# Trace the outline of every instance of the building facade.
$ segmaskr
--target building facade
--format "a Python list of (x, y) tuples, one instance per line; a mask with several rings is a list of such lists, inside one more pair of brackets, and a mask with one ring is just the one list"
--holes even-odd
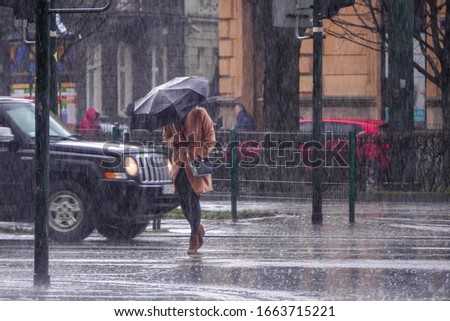
[[(92, 106), (98, 109), (104, 117), (113, 121), (126, 119), (123, 110), (128, 103), (146, 94), (151, 88), (177, 76), (190, 75), (204, 76), (211, 80), (210, 96), (219, 96), (222, 105), (223, 127), (228, 130), (234, 126), (233, 106), (235, 101), (243, 103), (259, 124), (264, 122), (264, 45), (254, 0), (114, 0), (114, 6), (107, 13), (87, 15), (62, 15), (57, 47), (59, 100), (59, 111), (63, 120), (72, 125), (80, 121), (87, 107)], [(384, 119), (388, 116), (383, 89), (386, 73), (386, 56), (347, 40), (327, 35), (324, 41), (323, 72), (323, 117), (338, 117)], [(0, 56), (0, 93), (33, 98), (35, 64), (33, 44), (24, 42), (23, 28), (12, 18), (12, 9), (3, 7), (1, 11)], [(440, 91), (422, 76), (416, 72), (415, 81), (417, 94), (416, 107), (422, 111), (428, 128), (439, 128), (442, 124), (442, 114), (440, 106)], [(312, 40), (305, 40), (300, 45), (299, 76), (299, 117), (310, 118), (312, 114)], [(324, 23), (325, 30), (332, 31), (336, 26), (326, 19)], [(348, 8), (339, 11), (345, 19), (352, 19)], [(367, 32), (364, 37), (377, 41), (377, 35)], [(420, 53), (416, 53), (416, 61), (421, 59)]]
[(210, 91), (210, 96), (214, 96), (218, 95), (218, 23), (218, 10), (219, 0), (185, 0), (185, 15), (187, 20), (185, 34), (185, 75), (193, 75), (202, 76), (210, 79), (211, 84)]
[[(83, 16), (88, 26), (86, 39), (78, 43), (75, 47), (78, 66), (84, 67), (77, 69), (76, 79), (78, 100), (77, 107), (77, 120), (81, 119), (84, 110), (88, 107), (93, 106), (106, 118), (110, 121), (122, 120), (126, 118), (123, 111), (129, 103), (143, 96), (155, 86), (159, 85), (176, 76), (184, 75), (185, 70), (184, 59), (184, 33), (186, 20), (183, 0), (164, 1), (150, 0), (145, 1), (129, 0), (118, 0), (110, 12), (105, 13), (103, 18), (93, 15)], [(84, 37), (81, 32), (79, 37)]]
[[(324, 30), (328, 31), (323, 43), (323, 117), (340, 117), (366, 119), (388, 119), (388, 107), (384, 98), (386, 89), (382, 87), (386, 80), (386, 68), (387, 56), (379, 51), (367, 48), (349, 40), (332, 36), (333, 31), (339, 35), (339, 28), (328, 20), (324, 20)], [(249, 110), (258, 121), (262, 123), (264, 67), (264, 57), (259, 51), (263, 50), (260, 45), (261, 27), (256, 22), (255, 2), (251, 0), (225, 0), (219, 2), (219, 46), (220, 94), (227, 99), (243, 101)], [(439, 106), (440, 96), (439, 90), (422, 76), (415, 71), (416, 100), (414, 110), (419, 116), (417, 120), (422, 128), (442, 128), (442, 112)], [(305, 40), (300, 44), (299, 79), (299, 118), (312, 118), (313, 62), (313, 40)], [(353, 8), (343, 8), (339, 13), (341, 18), (351, 23)], [(379, 43), (378, 34), (365, 31), (361, 36), (374, 43)], [(230, 108), (224, 112), (229, 129), (233, 127), (233, 116)], [(416, 62), (424, 59), (416, 51), (415, 56)], [(295, 36), (294, 27), (292, 29), (293, 38)], [(308, 28), (306, 34), (313, 32)]]
[[(154, 87), (165, 82), (174, 77), (188, 75), (204, 76), (211, 80), (211, 94), (218, 95), (218, 70), (217, 65), (218, 55), (217, 18), (218, 0), (114, 0), (111, 8), (102, 14), (62, 14), (58, 19), (60, 26), (58, 33), (56, 52), (54, 56), (57, 61), (57, 78), (59, 93), (59, 113), (63, 121), (73, 127), (82, 119), (87, 108), (93, 106), (99, 111), (103, 120), (108, 122), (127, 121), (123, 111), (129, 103), (143, 96)], [(2, 58), (0, 64), (1, 94), (34, 99), (35, 60), (34, 56), (35, 44), (24, 42), (21, 26), (11, 27), (20, 22), (14, 20), (11, 8), (1, 7), (1, 15), (10, 20), (3, 22), (0, 53)]]

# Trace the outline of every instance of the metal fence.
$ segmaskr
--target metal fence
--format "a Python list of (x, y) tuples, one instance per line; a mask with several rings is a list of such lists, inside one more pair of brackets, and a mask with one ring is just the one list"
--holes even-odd
[[(312, 135), (295, 132), (244, 132), (238, 133), (236, 138), (232, 138), (229, 131), (216, 131), (217, 144), (210, 156), (216, 166), (213, 176), (213, 183), (214, 191), (207, 196), (222, 199), (229, 199), (232, 191), (232, 151), (235, 150), (237, 157), (237, 186), (238, 198), (256, 198), (309, 199), (312, 195), (312, 168), (317, 165), (311, 151), (318, 146), (313, 144)], [(330, 199), (348, 199), (348, 133), (334, 135), (325, 135), (325, 143), (332, 147), (327, 150), (324, 158), (320, 163), (324, 170), (323, 189), (323, 197)], [(133, 131), (130, 139), (148, 145), (161, 145), (162, 131)]]
[[(256, 199), (261, 198), (294, 199), (310, 199), (312, 195), (312, 172), (314, 166), (321, 166), (323, 170), (323, 199), (348, 200), (349, 194), (349, 133), (328, 132), (323, 135), (323, 147), (312, 140), (312, 134), (293, 132), (239, 132), (236, 137), (231, 137), (230, 131), (216, 131), (217, 144), (210, 156), (216, 165), (213, 177), (214, 191), (207, 196), (226, 200), (230, 199), (232, 190), (232, 150), (237, 154), (237, 193), (239, 198)], [(355, 151), (356, 165), (355, 183), (357, 187), (357, 194), (382, 190), (400, 190), (432, 192), (446, 192), (450, 186), (450, 151), (447, 147), (450, 141), (448, 133), (429, 131), (402, 135), (365, 136), (357, 134)], [(130, 141), (138, 141), (146, 146), (153, 145), (162, 146), (162, 131), (132, 131)], [(324, 151), (323, 159), (315, 159), (313, 150), (322, 147)]]
[(312, 171), (314, 166), (322, 166), (324, 175), (323, 182), (323, 197), (330, 199), (348, 199), (348, 174), (349, 170), (348, 161), (348, 134), (342, 135), (334, 135), (336, 150), (328, 150), (323, 160), (314, 159), (313, 150), (318, 147), (312, 140), (312, 136), (295, 132), (251, 132), (237, 133), (236, 139), (231, 139), (230, 132), (217, 132), (218, 145), (212, 155), (218, 165), (214, 175), (214, 191), (211, 195), (228, 199), (232, 190), (231, 178), (232, 174), (232, 149), (236, 151), (237, 164), (238, 197), (255, 199), (259, 198), (308, 199), (312, 197)]

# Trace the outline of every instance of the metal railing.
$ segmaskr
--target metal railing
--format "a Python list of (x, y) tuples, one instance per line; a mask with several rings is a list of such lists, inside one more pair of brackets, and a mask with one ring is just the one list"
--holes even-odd
[[(415, 132), (411, 134), (374, 136), (356, 135), (354, 153), (355, 173), (353, 178), (348, 175), (351, 161), (349, 133), (324, 132), (325, 158), (319, 162), (313, 158), (312, 150), (319, 147), (312, 139), (312, 135), (298, 132), (239, 132), (233, 138), (230, 131), (216, 131), (217, 144), (210, 156), (216, 165), (213, 180), (214, 191), (205, 196), (226, 200), (230, 199), (234, 187), (237, 191), (237, 197), (251, 199), (271, 198), (282, 199), (303, 200), (312, 198), (312, 166), (323, 166), (323, 199), (348, 200), (350, 184), (355, 184), (356, 198), (362, 193), (377, 191), (405, 190), (438, 193), (444, 192), (450, 188), (450, 152), (447, 147), (450, 140), (450, 134), (440, 131)], [(147, 146), (152, 145), (162, 146), (162, 131), (133, 131), (130, 141), (139, 141)], [(236, 155), (236, 177), (233, 179), (232, 154), (234, 150)], [(112, 130), (102, 134), (104, 139), (111, 140)]]
[(334, 142), (339, 144), (335, 150), (329, 149), (323, 160), (313, 159), (312, 150), (318, 147), (312, 140), (312, 136), (296, 132), (249, 132), (237, 133), (236, 139), (231, 139), (230, 132), (219, 132), (216, 134), (218, 145), (211, 155), (217, 165), (213, 178), (214, 190), (210, 196), (226, 199), (230, 198), (232, 191), (233, 170), (232, 161), (232, 151), (236, 150), (237, 184), (237, 194), (239, 198), (264, 199), (276, 198), (281, 199), (310, 199), (312, 195), (312, 167), (317, 166), (324, 166), (324, 173), (323, 189), (325, 198), (348, 200), (348, 174), (349, 170), (348, 153), (348, 134), (333, 135)]

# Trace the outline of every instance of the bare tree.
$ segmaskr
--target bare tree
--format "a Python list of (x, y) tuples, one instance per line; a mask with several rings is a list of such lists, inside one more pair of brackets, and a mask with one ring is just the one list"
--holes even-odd
[[(414, 37), (426, 61), (426, 68), (414, 61), (414, 67), (441, 90), (441, 104), (443, 115), (443, 122), (444, 130), (450, 130), (450, 6), (450, 0), (414, 0)], [(337, 29), (327, 30), (328, 34), (349, 40), (368, 48), (375, 50), (386, 51), (389, 41), (387, 34), (388, 26), (386, 17), (390, 14), (386, 0), (361, 0), (353, 7), (353, 11), (350, 15), (357, 19), (346, 19), (345, 15), (335, 16), (332, 20)], [(374, 41), (366, 37), (367, 32), (376, 33), (378, 40)]]

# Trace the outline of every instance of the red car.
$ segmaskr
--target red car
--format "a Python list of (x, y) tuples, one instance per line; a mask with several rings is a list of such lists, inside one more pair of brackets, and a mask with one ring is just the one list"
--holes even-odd
[[(357, 148), (356, 155), (358, 160), (370, 165), (371, 171), (379, 171), (378, 174), (382, 174), (389, 175), (390, 156), (389, 155), (389, 144), (381, 136), (385, 133), (388, 128), (388, 122), (381, 120), (347, 119), (338, 118), (323, 118), (322, 121), (323, 126), (322, 133), (331, 133), (335, 134), (340, 133), (345, 134), (351, 132), (355, 132), (357, 136)], [(301, 133), (312, 133), (313, 123), (313, 119), (303, 119), (299, 121), (299, 129)], [(374, 182), (368, 182), (368, 184), (374, 184), (378, 173), (372, 173), (367, 177)], [(325, 143), (327, 149), (334, 147), (337, 142), (332, 140)]]
[[(323, 128), (323, 132), (331, 132), (342, 133), (355, 132), (358, 134), (369, 134), (377, 136), (382, 134), (388, 127), (388, 122), (381, 120), (370, 120), (354, 119), (332, 118), (322, 118)], [(312, 119), (303, 119), (299, 121), (299, 128), (300, 132), (305, 133), (312, 133), (312, 129), (313, 123)]]

